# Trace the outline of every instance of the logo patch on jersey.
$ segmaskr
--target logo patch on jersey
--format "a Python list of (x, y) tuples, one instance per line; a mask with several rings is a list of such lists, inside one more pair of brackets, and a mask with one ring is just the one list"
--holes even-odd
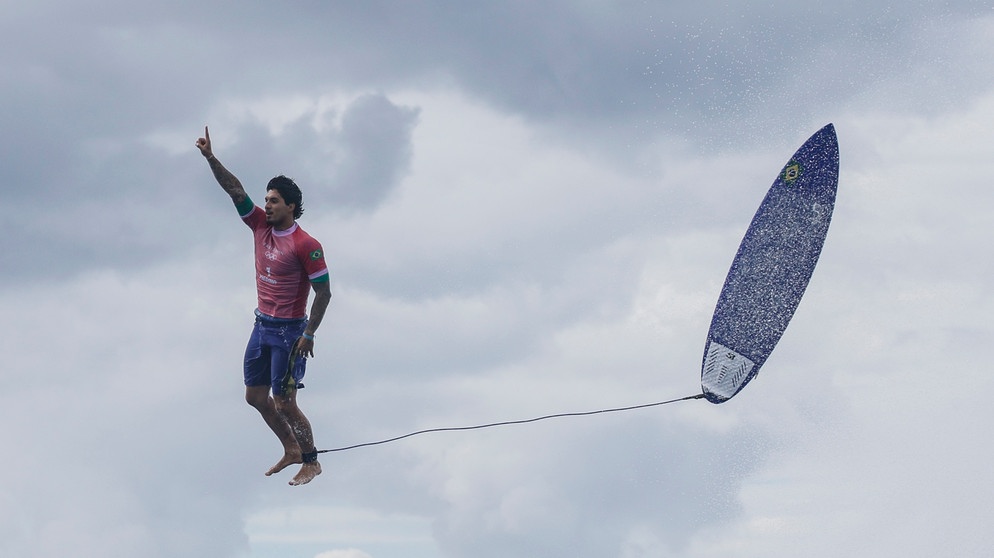
[(320, 259), (323, 255), (322, 251), (320, 250), (315, 250), (310, 253), (310, 257), (312, 261)]

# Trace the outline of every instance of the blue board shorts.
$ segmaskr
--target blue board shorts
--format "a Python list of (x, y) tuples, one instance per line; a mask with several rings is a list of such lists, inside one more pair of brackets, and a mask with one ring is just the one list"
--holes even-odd
[[(271, 317), (256, 310), (255, 324), (245, 351), (244, 362), (244, 384), (249, 387), (269, 385), (275, 395), (281, 395), (283, 382), (287, 369), (289, 355), (294, 344), (304, 331), (307, 324), (307, 319), (284, 319)], [(299, 355), (295, 360), (292, 373), (297, 389), (304, 387), (301, 381), (305, 375), (306, 359)]]

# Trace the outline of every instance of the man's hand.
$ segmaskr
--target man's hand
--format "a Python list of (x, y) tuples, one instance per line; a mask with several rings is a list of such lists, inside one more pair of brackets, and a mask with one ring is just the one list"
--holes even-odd
[(237, 178), (226, 169), (222, 165), (213, 154), (211, 147), (211, 142), (208, 128), (206, 125), (204, 137), (198, 139), (195, 144), (207, 161), (217, 181), (225, 191), (231, 198), (236, 205), (241, 204), (247, 197), (246, 193)]
[(196, 142), (196, 146), (201, 152), (204, 157), (210, 159), (213, 155), (211, 148), (211, 143), (208, 128), (209, 127), (205, 126), (205, 137), (199, 138)]
[(314, 348), (314, 339), (307, 339), (302, 336), (297, 340), (296, 346), (297, 352), (306, 359), (314, 356), (313, 350)]

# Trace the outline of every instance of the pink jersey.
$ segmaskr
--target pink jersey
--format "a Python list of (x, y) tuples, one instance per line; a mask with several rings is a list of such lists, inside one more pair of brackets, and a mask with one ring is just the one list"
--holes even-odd
[(265, 212), (254, 204), (250, 212), (242, 216), (243, 221), (254, 231), (258, 302), (259, 312), (278, 318), (303, 318), (306, 314), (306, 306), (311, 282), (329, 281), (329, 273), (320, 243), (304, 231), (295, 223), (288, 230), (278, 231), (267, 224)]

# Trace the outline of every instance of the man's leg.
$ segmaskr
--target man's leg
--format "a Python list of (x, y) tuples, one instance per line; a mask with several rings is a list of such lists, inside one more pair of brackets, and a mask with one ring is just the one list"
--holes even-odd
[[(289, 465), (303, 462), (301, 447), (294, 433), (294, 429), (277, 407), (274, 401), (270, 396), (270, 386), (246, 386), (246, 401), (259, 411), (266, 423), (279, 439), (284, 449), (284, 455), (277, 464), (264, 473), (269, 476), (280, 471)], [(308, 445), (313, 446), (313, 442)]]
[(299, 448), (301, 458), (294, 463), (302, 463), (301, 468), (289, 484), (294, 485), (300, 485), (308, 483), (321, 473), (321, 467), (317, 460), (317, 455), (311, 426), (308, 420), (296, 403), (296, 390), (292, 390), (287, 396), (275, 396), (275, 406), (279, 413), (292, 430)]

